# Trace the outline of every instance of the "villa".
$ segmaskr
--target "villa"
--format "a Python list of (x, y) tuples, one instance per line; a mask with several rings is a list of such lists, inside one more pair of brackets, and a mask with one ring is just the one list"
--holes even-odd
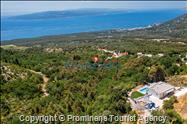
[(175, 88), (175, 87), (167, 83), (163, 82), (159, 81), (161, 82), (154, 83), (149, 86), (148, 94), (153, 95), (161, 99), (167, 96), (174, 94)]

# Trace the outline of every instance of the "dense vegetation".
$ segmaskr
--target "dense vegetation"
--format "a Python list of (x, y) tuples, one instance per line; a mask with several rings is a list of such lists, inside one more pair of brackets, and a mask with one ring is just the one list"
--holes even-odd
[[(187, 74), (187, 67), (185, 63), (182, 59), (185, 58), (187, 51), (187, 46), (177, 42), (186, 42), (186, 39), (180, 39), (172, 38), (164, 42), (157, 42), (150, 38), (143, 38), (131, 37), (127, 38), (123, 37), (114, 37), (110, 38), (106, 37), (98, 38), (89, 36), (92, 34), (85, 35), (83, 38), (81, 34), (75, 36), (42, 38), (34, 39), (28, 39), (17, 41), (6, 42), (6, 43), (26, 46), (29, 48), (21, 49), (13, 49), (1, 48), (1, 103), (2, 123), (20, 123), (17, 117), (21, 114), (29, 115), (30, 114), (41, 115), (43, 114), (48, 115), (61, 114), (84, 115), (107, 115), (111, 114), (118, 115), (122, 115), (126, 113), (133, 113), (127, 99), (128, 93), (131, 89), (140, 84), (141, 84), (163, 80), (167, 77), (182, 74)], [(105, 47), (106, 49), (124, 52), (128, 52), (129, 56), (124, 56), (117, 59), (113, 59), (106, 61), (104, 60), (111, 55), (98, 50), (99, 47)], [(41, 88), (43, 81), (41, 76), (32, 71), (40, 72), (49, 78), (47, 89), (49, 96), (44, 97)], [(144, 56), (140, 57), (136, 56), (138, 52), (149, 54), (152, 54), (152, 57), (148, 57)], [(99, 57), (99, 62), (94, 62), (91, 58), (96, 55)], [(157, 55), (161, 53), (165, 55), (162, 58)], [(173, 113), (168, 110), (167, 113)]]

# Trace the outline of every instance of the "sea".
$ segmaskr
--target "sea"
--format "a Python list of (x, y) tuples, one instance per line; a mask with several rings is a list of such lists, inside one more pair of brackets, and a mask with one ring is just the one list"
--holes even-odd
[(38, 19), (34, 18), (29, 19), (9, 18), (1, 18), (1, 41), (26, 38), (32, 38), (44, 36), (54, 35), (67, 34), (83, 32), (87, 32), (98, 31), (114, 29), (129, 29), (134, 28), (145, 27), (156, 24), (160, 24), (169, 20), (173, 19), (178, 16), (182, 15), (187, 12), (183, 10), (155, 10), (153, 11), (121, 11), (116, 13), (111, 12), (111, 15), (110, 13), (97, 15), (90, 15), (78, 16), (72, 17), (74, 16), (63, 18), (65, 17), (57, 18), (40, 18)]

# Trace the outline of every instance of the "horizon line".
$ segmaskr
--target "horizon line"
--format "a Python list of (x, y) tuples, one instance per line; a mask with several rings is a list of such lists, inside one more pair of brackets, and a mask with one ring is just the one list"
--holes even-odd
[(184, 6), (184, 8), (168, 8), (152, 9), (127, 9), (117, 8), (119, 9), (115, 8), (81, 8), (74, 9), (60, 10), (52, 10), (46, 11), (48, 10), (44, 11), (46, 10), (41, 11), (43, 10), (40, 11), (27, 13), (12, 15), (2, 15), (1, 13), (1, 17), (5, 18), (8, 17), (22, 16), (27, 15), (37, 14), (41, 13), (50, 12), (66, 12), (70, 11), (85, 10), (93, 10), (95, 9), (97, 12), (97, 10), (102, 12), (103, 11), (119, 11), (134, 12), (148, 11), (152, 12), (150, 11), (154, 12), (152, 11), (162, 11), (173, 10), (173, 11), (175, 10), (187, 12), (187, 10)]

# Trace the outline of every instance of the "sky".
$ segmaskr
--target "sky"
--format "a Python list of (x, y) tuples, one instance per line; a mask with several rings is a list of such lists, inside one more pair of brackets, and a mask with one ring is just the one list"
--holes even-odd
[(115, 9), (134, 10), (148, 10), (167, 9), (186, 9), (187, 11), (187, 1), (1, 1), (1, 16), (10, 16), (26, 14), (38, 12), (47, 11), (55, 11), (68, 10), (77, 9), (94, 8), (98, 8)]

